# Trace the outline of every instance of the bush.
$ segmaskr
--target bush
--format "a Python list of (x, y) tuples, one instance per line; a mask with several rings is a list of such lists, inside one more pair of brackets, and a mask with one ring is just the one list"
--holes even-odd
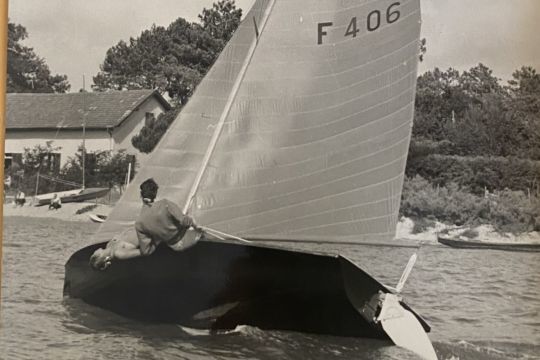
[(141, 152), (146, 153), (152, 152), (155, 147), (178, 115), (181, 109), (181, 105), (177, 105), (176, 107), (166, 112), (159, 114), (156, 120), (144, 126), (139, 133), (133, 136), (131, 140), (133, 146)]
[(519, 191), (506, 190), (483, 196), (473, 194), (455, 183), (451, 183), (446, 186), (434, 186), (427, 180), (418, 176), (414, 178), (405, 180), (402, 196), (400, 215), (409, 217), (416, 221), (435, 220), (448, 224), (462, 226), (475, 226), (483, 224), (491, 224), (499, 231), (516, 233), (537, 230), (540, 223), (540, 199), (536, 197), (530, 197)]
[(93, 205), (88, 205), (82, 208), (77, 210), (75, 213), (77, 215), (83, 214), (87, 212), (91, 211), (98, 207), (98, 205), (96, 204), (91, 204)]
[(461, 187), (465, 187), (471, 192), (478, 195), (483, 194), (485, 189), (492, 191), (507, 189), (526, 192), (531, 191), (538, 196), (540, 180), (540, 162), (536, 161), (513, 158), (495, 157), (467, 157), (429, 154), (426, 145), (422, 147), (416, 147), (415, 152), (410, 155), (407, 163), (406, 174), (409, 178), (420, 176), (435, 184), (442, 186), (447, 186), (452, 183), (456, 183)]
[[(130, 181), (135, 176), (136, 164), (135, 156), (127, 154), (125, 150), (121, 150), (116, 152), (103, 151), (87, 152), (85, 158), (85, 177), (86, 187), (106, 187), (111, 188), (115, 186), (122, 186), (125, 182), (129, 164), (132, 163)], [(62, 179), (74, 182), (81, 182), (82, 166), (82, 148), (79, 152), (69, 159), (62, 169), (61, 175)]]

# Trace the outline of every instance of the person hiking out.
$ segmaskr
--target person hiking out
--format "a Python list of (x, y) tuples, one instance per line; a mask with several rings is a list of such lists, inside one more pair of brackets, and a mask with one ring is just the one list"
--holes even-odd
[[(99, 268), (108, 261), (109, 266), (113, 259), (125, 260), (141, 256), (151, 255), (162, 242), (175, 251), (182, 251), (196, 244), (204, 234), (191, 217), (183, 213), (181, 209), (174, 203), (166, 199), (155, 201), (159, 186), (151, 177), (140, 185), (140, 191), (142, 202), (142, 207), (139, 215), (135, 223), (135, 232), (128, 232), (120, 242), (125, 243), (121, 246), (111, 246), (104, 249), (98, 249), (92, 256), (91, 263), (94, 268)], [(197, 232), (197, 236), (185, 236), (188, 228), (192, 228)], [(136, 234), (136, 240), (133, 235)]]

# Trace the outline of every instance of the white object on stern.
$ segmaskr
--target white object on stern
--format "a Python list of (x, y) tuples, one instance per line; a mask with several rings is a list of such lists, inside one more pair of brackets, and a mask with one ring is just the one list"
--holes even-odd
[(387, 293), (381, 296), (382, 303), (380, 313), (377, 319), (386, 333), (396, 345), (409, 350), (419, 355), (426, 360), (437, 360), (437, 356), (430, 340), (419, 321), (413, 313), (403, 307), (399, 302), (399, 295)]

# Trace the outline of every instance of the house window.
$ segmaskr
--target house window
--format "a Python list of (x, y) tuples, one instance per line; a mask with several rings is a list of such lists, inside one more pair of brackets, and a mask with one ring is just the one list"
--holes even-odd
[(148, 112), (146, 112), (145, 115), (145, 126), (149, 127), (153, 126), (155, 120), (155, 116), (154, 113)]
[(22, 168), (22, 154), (20, 153), (6, 153), (4, 159), (4, 167), (5, 173), (9, 173), (12, 170), (18, 170)]

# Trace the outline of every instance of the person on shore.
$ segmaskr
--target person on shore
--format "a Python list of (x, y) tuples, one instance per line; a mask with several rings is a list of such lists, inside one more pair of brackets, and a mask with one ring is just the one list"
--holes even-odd
[(49, 206), (49, 210), (54, 209), (54, 210), (58, 210), (62, 206), (61, 204), (61, 200), (57, 193), (55, 194)]
[(15, 207), (20, 206), (24, 206), (24, 205), (26, 202), (26, 197), (24, 192), (19, 189), (16, 194), (15, 199)]
[[(141, 256), (151, 255), (160, 244), (164, 243), (174, 251), (182, 251), (196, 244), (203, 235), (202, 230), (197, 226), (192, 218), (184, 213), (176, 204), (166, 199), (155, 202), (159, 186), (151, 177), (140, 185), (141, 196), (143, 204), (138, 218), (135, 223), (135, 238), (132, 232), (127, 231), (117, 239), (111, 240), (105, 249), (99, 249), (92, 255), (90, 263), (96, 269), (103, 269), (109, 266), (113, 259), (125, 260)], [(192, 228), (197, 232), (197, 236), (185, 236), (188, 228)], [(112, 241), (116, 243), (109, 245)]]
[(10, 175), (7, 175), (4, 180), (4, 187), (9, 189), (11, 187), (12, 183), (12, 179)]

